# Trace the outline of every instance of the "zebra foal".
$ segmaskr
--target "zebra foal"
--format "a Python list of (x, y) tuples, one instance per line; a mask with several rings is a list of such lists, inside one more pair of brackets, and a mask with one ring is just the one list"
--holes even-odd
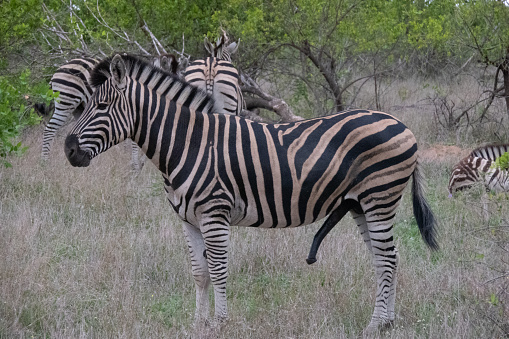
[(450, 197), (457, 191), (469, 188), (477, 182), (481, 182), (485, 185), (486, 189), (498, 192), (509, 192), (509, 171), (491, 167), (495, 160), (506, 152), (509, 152), (509, 144), (503, 144), (499, 145), (490, 145), (478, 148), (472, 151), (468, 156), (463, 159), (453, 168), (449, 182), (448, 188)]
[(229, 229), (231, 225), (252, 227), (279, 228), (307, 225), (328, 216), (326, 229), (332, 228), (349, 210), (355, 220), (365, 243), (373, 255), (377, 286), (374, 312), (366, 331), (373, 331), (395, 320), (396, 273), (398, 256), (393, 237), (393, 223), (396, 210), (409, 179), (413, 178), (412, 190), (414, 212), (421, 235), (428, 246), (436, 250), (435, 219), (423, 195), (416, 154), (417, 148), (415, 137), (400, 121), (385, 113), (365, 110), (348, 111), (321, 118), (274, 125), (258, 123), (235, 116), (213, 113), (214, 101), (200, 90), (131, 56), (116, 55), (97, 65), (92, 74), (92, 84), (96, 89), (84, 112), (66, 139), (65, 153), (72, 166), (88, 166), (94, 157), (127, 138), (133, 139), (162, 173), (168, 201), (182, 221), (190, 254), (196, 289), (196, 323), (201, 324), (208, 317), (209, 307), (208, 288), (212, 283), (215, 302), (215, 324), (221, 324), (227, 317), (226, 286), (229, 251)]

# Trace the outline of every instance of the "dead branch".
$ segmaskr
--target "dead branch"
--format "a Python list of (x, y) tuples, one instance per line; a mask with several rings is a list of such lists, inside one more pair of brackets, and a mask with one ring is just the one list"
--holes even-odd
[(252, 94), (259, 97), (259, 99), (253, 99), (246, 97), (245, 99), (247, 107), (254, 108), (263, 108), (274, 112), (281, 117), (281, 122), (291, 122), (303, 120), (303, 118), (295, 114), (284, 100), (275, 97), (263, 91), (257, 83), (249, 76), (245, 74), (241, 74), (241, 78), (243, 85), (241, 85), (241, 91)]

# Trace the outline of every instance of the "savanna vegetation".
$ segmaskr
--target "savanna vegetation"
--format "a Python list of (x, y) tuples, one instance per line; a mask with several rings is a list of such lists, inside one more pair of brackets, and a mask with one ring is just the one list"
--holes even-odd
[[(56, 97), (47, 84), (55, 69), (65, 61), (84, 54), (101, 58), (117, 51), (156, 55), (167, 52), (189, 60), (204, 57), (203, 38), (216, 39), (224, 28), (232, 41), (241, 41), (233, 62), (241, 74), (247, 116), (268, 122), (283, 121), (289, 117), (276, 108), (284, 101), (293, 116), (310, 118), (349, 108), (378, 109), (393, 114), (410, 127), (423, 151), (449, 146), (444, 156), (422, 156), (428, 187), (428, 199), (439, 221), (441, 251), (431, 254), (420, 239), (407, 193), (403, 199), (395, 227), (397, 245), (401, 256), (395, 326), (380, 335), (389, 338), (506, 338), (509, 334), (509, 196), (486, 194), (479, 186), (448, 199), (447, 184), (451, 168), (468, 150), (489, 143), (509, 143), (509, 4), (504, 1), (458, 1), (306, 0), (284, 1), (240, 0), (212, 1), (70, 0), (7, 0), (0, 5), (0, 259), (0, 338), (72, 338), (77, 337), (188, 338), (194, 311), (195, 294), (188, 253), (180, 224), (166, 201), (159, 172), (149, 163), (137, 177), (130, 172), (129, 151), (122, 144), (95, 159), (89, 168), (71, 168), (62, 151), (63, 139), (72, 122), (58, 134), (48, 163), (39, 161), (43, 130), (48, 118), (36, 115), (33, 103), (48, 103)], [(228, 294), (230, 319), (220, 336), (224, 338), (348, 338), (358, 336), (369, 321), (374, 301), (374, 278), (370, 257), (351, 219), (347, 216), (324, 240), (316, 263), (310, 267), (304, 262), (318, 225), (290, 230), (233, 229)]]

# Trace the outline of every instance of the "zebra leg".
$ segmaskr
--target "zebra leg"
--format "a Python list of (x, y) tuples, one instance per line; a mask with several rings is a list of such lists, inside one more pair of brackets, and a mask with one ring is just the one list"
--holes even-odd
[(184, 222), (183, 226), (191, 258), (192, 272), (195, 281), (196, 291), (195, 327), (203, 326), (209, 315), (209, 298), (208, 291), (210, 283), (210, 278), (207, 261), (204, 255), (205, 251), (205, 243), (200, 230), (194, 226)]
[(136, 173), (140, 173), (142, 169), (144, 166), (146, 159), (146, 155), (142, 152), (140, 152), (140, 148), (138, 146), (135, 142), (131, 140), (131, 150), (132, 158), (131, 162), (132, 168)]
[[(228, 316), (227, 311), (226, 285), (228, 274), (229, 233), (229, 227), (221, 222), (205, 221), (202, 224), (201, 231), (204, 239), (206, 251), (206, 257), (211, 281), (213, 285), (215, 306), (215, 322), (212, 326), (219, 328), (226, 322)], [(215, 217), (218, 217), (220, 212), (216, 211)]]
[[(370, 221), (368, 216), (366, 220), (370, 241), (370, 245), (373, 255), (373, 260), (377, 282), (377, 288), (375, 306), (371, 321), (365, 331), (365, 333), (370, 333), (375, 332), (379, 329), (392, 323), (395, 317), (394, 310), (396, 287), (396, 274), (398, 259), (397, 251), (394, 244), (392, 227), (393, 225), (393, 219), (378, 221)], [(365, 240), (367, 235), (363, 235)], [(378, 216), (374, 215), (375, 219)]]
[(43, 140), (41, 157), (44, 161), (48, 160), (52, 142), (55, 137), (56, 133), (64, 124), (68, 118), (75, 109), (77, 105), (76, 103), (66, 104), (60, 102), (56, 102), (54, 112), (45, 128), (43, 135)]

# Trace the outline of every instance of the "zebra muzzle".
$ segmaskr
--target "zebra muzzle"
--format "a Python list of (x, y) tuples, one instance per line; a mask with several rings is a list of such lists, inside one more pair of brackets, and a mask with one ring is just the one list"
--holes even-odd
[(78, 136), (71, 134), (66, 137), (64, 149), (67, 158), (71, 165), (75, 167), (87, 167), (90, 163), (90, 157), (88, 153), (80, 148)]

